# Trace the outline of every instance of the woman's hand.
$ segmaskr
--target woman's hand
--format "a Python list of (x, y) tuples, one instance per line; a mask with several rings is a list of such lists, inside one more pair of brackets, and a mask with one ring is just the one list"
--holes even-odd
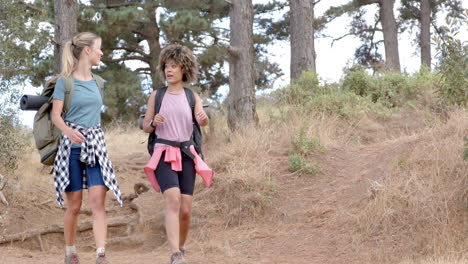
[(165, 122), (165, 117), (158, 113), (158, 114), (155, 115), (153, 119), (153, 126), (156, 126)]
[(207, 120), (208, 122), (208, 117), (206, 113), (202, 110), (203, 111), (198, 112), (195, 117), (196, 117), (198, 124), (202, 125), (206, 124)]
[(73, 144), (80, 144), (85, 141), (85, 137), (78, 131), (70, 128), (65, 133), (66, 135), (70, 140)]

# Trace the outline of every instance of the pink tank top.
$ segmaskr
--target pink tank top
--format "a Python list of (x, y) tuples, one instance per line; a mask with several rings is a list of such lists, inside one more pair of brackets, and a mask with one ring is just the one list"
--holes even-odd
[[(193, 132), (193, 127), (192, 112), (184, 90), (182, 93), (177, 94), (166, 91), (164, 95), (159, 113), (165, 118), (165, 122), (156, 126), (155, 132), (158, 138), (164, 139), (172, 141), (182, 142), (190, 140)], [(155, 147), (163, 146), (165, 144), (157, 143), (156, 142)]]

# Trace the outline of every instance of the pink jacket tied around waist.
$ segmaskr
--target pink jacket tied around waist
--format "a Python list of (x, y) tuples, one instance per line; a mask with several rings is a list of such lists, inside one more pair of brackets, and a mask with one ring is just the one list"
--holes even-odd
[[(151, 158), (145, 166), (144, 171), (156, 192), (160, 192), (161, 191), (155, 175), (155, 171), (160, 160), (162, 153), (166, 150), (164, 162), (171, 163), (172, 170), (177, 171), (182, 171), (182, 161), (181, 150), (177, 147), (170, 146), (164, 145), (155, 148), (154, 152)], [(194, 161), (195, 169), (196, 173), (200, 175), (206, 187), (209, 188), (212, 182), (213, 177), (214, 173), (208, 166), (200, 157), (196, 152), (193, 146), (190, 146), (190, 152), (195, 155)]]

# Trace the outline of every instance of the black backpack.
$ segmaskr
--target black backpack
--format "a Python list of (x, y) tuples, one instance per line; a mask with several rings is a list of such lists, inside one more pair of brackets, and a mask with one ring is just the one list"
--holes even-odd
[[(199, 156), (203, 158), (202, 149), (202, 135), (200, 127), (195, 118), (195, 96), (192, 90), (187, 88), (184, 88), (185, 93), (190, 106), (191, 107), (193, 123), (193, 131), (191, 140), (193, 140), (195, 149), (199, 155)], [(155, 109), (154, 114), (159, 113), (161, 106), (163, 98), (167, 89), (167, 86), (160, 88), (157, 91), (155, 99)], [(155, 146), (157, 135), (153, 132), (149, 133), (147, 147), (149, 154), (152, 155), (154, 150), (154, 144)]]

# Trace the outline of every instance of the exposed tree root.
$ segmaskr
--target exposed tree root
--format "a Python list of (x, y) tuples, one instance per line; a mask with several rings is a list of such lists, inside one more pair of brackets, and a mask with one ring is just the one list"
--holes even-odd
[[(48, 226), (44, 227), (25, 231), (25, 232), (10, 235), (0, 236), (0, 244), (8, 243), (9, 242), (22, 241), (36, 237), (40, 240), (38, 241), (41, 242), (40, 236), (47, 234), (54, 233), (63, 233), (63, 224), (55, 224)], [(137, 221), (137, 217), (132, 215), (133, 216), (128, 216), (118, 217), (110, 219), (108, 223), (108, 227), (112, 227), (127, 226), (131, 225)], [(87, 221), (79, 224), (77, 232), (81, 232), (93, 229), (92, 228), (92, 221)]]
[[(140, 224), (143, 218), (141, 207), (133, 201), (136, 198), (141, 194), (148, 191), (149, 189), (144, 183), (137, 183), (134, 187), (135, 193), (124, 197), (124, 200), (130, 201), (129, 207), (136, 211), (136, 215), (117, 217), (110, 219), (108, 223), (108, 227), (127, 226), (126, 234), (129, 236), (135, 231), (137, 224)], [(16, 242), (17, 241), (24, 241), (29, 239), (36, 238), (42, 251), (44, 248), (41, 236), (52, 233), (63, 233), (63, 224), (54, 224), (47, 226), (30, 230), (15, 234), (0, 236), (0, 244)], [(78, 232), (84, 232), (92, 229), (92, 221), (86, 221), (78, 224)], [(3, 202), (4, 197), (1, 191), (5, 184), (5, 178), (0, 174), (0, 198)], [(121, 241), (114, 241), (117, 243), (121, 243)]]

